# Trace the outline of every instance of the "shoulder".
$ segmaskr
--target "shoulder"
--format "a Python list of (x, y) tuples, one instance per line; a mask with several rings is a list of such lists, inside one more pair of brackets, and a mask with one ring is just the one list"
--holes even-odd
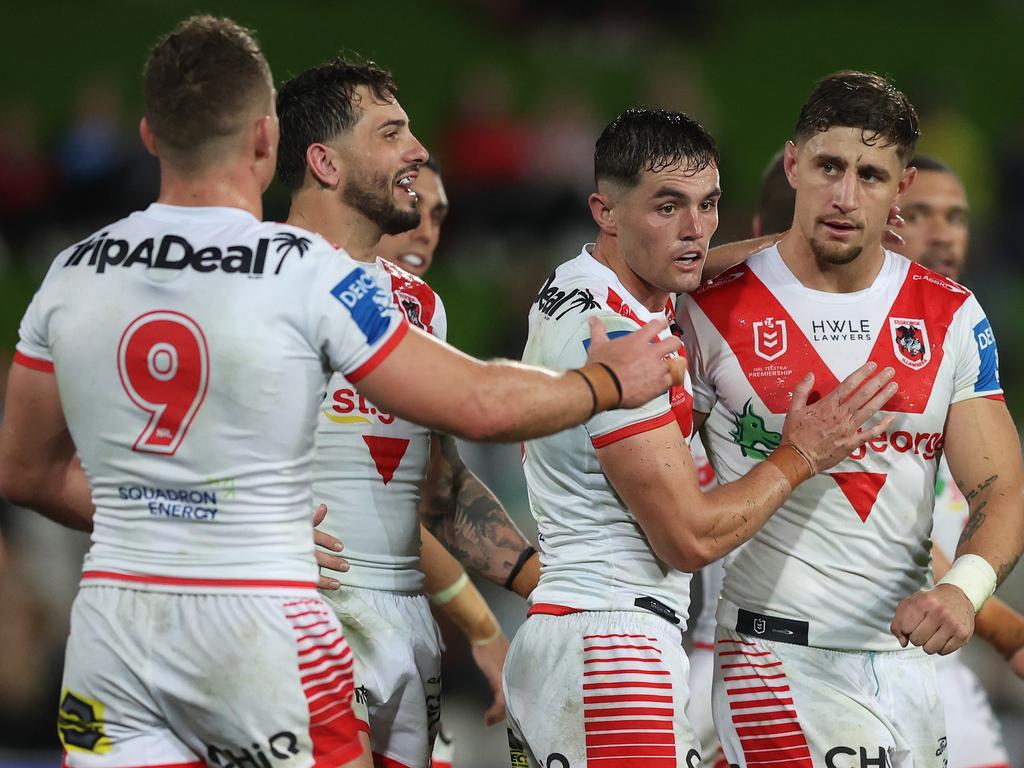
[(761, 251), (751, 256), (747, 260), (728, 269), (716, 277), (703, 283), (690, 294), (691, 300), (699, 305), (705, 302), (732, 298), (750, 287), (752, 283), (759, 282), (755, 275), (755, 268), (768, 257), (773, 248)]
[(430, 333), (434, 333), (434, 326), (438, 318), (443, 316), (444, 310), (440, 297), (429, 285), (426, 281), (390, 261), (378, 258), (377, 262), (380, 266), (382, 275), (385, 279), (397, 305), (412, 324)]

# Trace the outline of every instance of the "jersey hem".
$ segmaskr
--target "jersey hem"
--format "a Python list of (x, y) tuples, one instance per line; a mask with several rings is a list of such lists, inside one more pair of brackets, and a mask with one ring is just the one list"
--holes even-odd
[(130, 588), (134, 585), (142, 590), (148, 587), (177, 587), (192, 591), (207, 589), (222, 590), (263, 590), (316, 591), (316, 582), (296, 580), (272, 579), (227, 579), (174, 577), (145, 574), (135, 574), (112, 571), (88, 570), (82, 572), (81, 579), (82, 586), (105, 584)]
[(54, 362), (28, 356), (20, 351), (16, 351), (13, 358), (13, 362), (30, 369), (48, 373), (55, 373)]
[(675, 421), (675, 415), (671, 409), (663, 414), (617, 429), (600, 436), (592, 437), (591, 441), (595, 449), (603, 448), (627, 438), (662, 427)]

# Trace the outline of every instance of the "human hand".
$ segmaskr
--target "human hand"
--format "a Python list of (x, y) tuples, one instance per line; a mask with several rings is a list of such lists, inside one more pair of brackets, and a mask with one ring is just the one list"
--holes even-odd
[[(328, 513), (326, 504), (320, 504), (315, 510), (313, 516), (314, 535), (315, 557), (318, 566), (340, 572), (347, 572), (350, 568), (349, 563), (343, 558), (338, 555), (323, 551), (320, 547), (336, 552), (342, 551), (344, 546), (340, 540), (317, 528), (323, 521)], [(317, 585), (319, 589), (331, 591), (339, 589), (341, 585), (339, 581), (331, 577), (319, 574)]]
[(474, 661), (484, 676), (490, 688), (494, 698), (492, 704), (484, 715), (484, 723), (489, 726), (500, 722), (506, 718), (506, 709), (502, 681), (502, 671), (509, 648), (509, 639), (500, 631), (494, 638), (471, 646), (472, 654)]
[(860, 446), (885, 432), (896, 416), (890, 414), (871, 427), (862, 430), (862, 425), (877, 413), (899, 388), (892, 380), (896, 372), (890, 366), (875, 375), (876, 363), (868, 362), (845, 379), (832, 391), (813, 404), (808, 404), (807, 400), (814, 383), (813, 374), (807, 374), (794, 389), (793, 396), (783, 427), (782, 442), (793, 445), (806, 459), (815, 473), (834, 466)]
[(886, 227), (883, 231), (882, 239), (882, 243), (887, 249), (899, 251), (906, 244), (904, 238), (900, 235), (899, 230), (903, 228), (906, 223), (900, 214), (900, 208), (894, 205), (890, 210)]
[(621, 398), (616, 407), (631, 408), (640, 406), (682, 382), (682, 372), (679, 367), (685, 365), (685, 360), (678, 358), (664, 359), (679, 350), (681, 342), (673, 336), (659, 340), (657, 335), (668, 327), (667, 321), (660, 319), (648, 323), (643, 327), (620, 338), (609, 340), (603, 323), (598, 317), (590, 317), (589, 321), (591, 338), (588, 353), (588, 363), (601, 363), (611, 370), (618, 382)]
[(963, 646), (974, 633), (975, 617), (974, 607), (964, 592), (954, 584), (939, 584), (931, 589), (920, 591), (903, 600), (898, 606), (890, 630), (905, 648), (909, 643), (921, 647), (926, 653), (946, 655)]

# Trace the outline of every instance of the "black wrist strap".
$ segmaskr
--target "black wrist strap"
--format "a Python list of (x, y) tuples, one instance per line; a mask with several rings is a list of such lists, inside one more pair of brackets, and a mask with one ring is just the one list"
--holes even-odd
[(522, 551), (504, 583), (504, 589), (512, 591), (512, 586), (514, 581), (530, 558), (537, 550), (531, 545), (527, 545)]

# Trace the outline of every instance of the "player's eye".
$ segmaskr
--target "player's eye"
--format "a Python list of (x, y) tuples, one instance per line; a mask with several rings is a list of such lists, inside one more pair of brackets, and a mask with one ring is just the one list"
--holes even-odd
[(717, 207), (717, 200), (704, 200), (700, 205), (700, 209), (705, 212), (713, 210)]
[(968, 213), (965, 211), (957, 211), (950, 214), (948, 218), (950, 224), (958, 226), (966, 226), (968, 222)]
[(658, 208), (659, 212), (664, 214), (669, 215), (673, 214), (676, 210), (675, 204), (670, 203), (666, 203)]
[(878, 181), (878, 176), (874, 172), (868, 171), (862, 171), (859, 175), (861, 179), (867, 182), (872, 183)]
[(837, 170), (835, 166), (831, 163), (825, 162), (827, 163), (823, 163), (821, 167), (823, 172), (827, 175), (834, 175)]

